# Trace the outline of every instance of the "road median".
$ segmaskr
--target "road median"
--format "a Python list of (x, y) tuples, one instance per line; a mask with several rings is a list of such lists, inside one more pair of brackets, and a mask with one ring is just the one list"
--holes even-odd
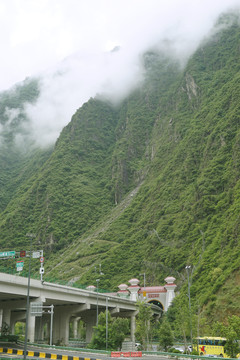
[[(27, 357), (34, 357), (58, 360), (99, 360), (101, 359), (85, 357), (71, 356), (53, 353), (47, 352), (31, 351), (27, 351), (26, 354)], [(7, 347), (0, 347), (0, 354), (3, 353), (16, 355), (23, 356), (24, 354), (24, 350), (20, 349), (16, 349)]]

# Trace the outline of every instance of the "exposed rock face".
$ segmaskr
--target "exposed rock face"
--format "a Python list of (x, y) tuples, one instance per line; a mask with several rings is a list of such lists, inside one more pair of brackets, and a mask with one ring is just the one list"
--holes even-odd
[(187, 93), (189, 100), (192, 100), (193, 97), (197, 97), (198, 95), (198, 87), (194, 80), (194, 79), (188, 72), (186, 75), (186, 87)]

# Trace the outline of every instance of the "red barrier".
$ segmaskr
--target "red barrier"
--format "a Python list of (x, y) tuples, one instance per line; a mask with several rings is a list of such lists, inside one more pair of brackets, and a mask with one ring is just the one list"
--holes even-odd
[(142, 357), (142, 352), (140, 351), (136, 351), (138, 352), (131, 352), (131, 357)]
[(137, 351), (135, 352), (111, 352), (111, 357), (122, 357), (120, 356), (127, 357), (142, 357), (142, 353), (141, 351)]
[(111, 357), (120, 357), (121, 356), (121, 352), (111, 352)]

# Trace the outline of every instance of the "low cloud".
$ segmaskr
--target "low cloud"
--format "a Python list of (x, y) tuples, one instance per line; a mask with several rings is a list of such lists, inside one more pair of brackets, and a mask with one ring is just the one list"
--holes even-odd
[[(79, 0), (58, 0), (30, 2), (23, 0), (19, 12), (24, 14), (25, 22), (16, 22), (14, 16), (18, 15), (12, 7), (11, 23), (13, 28), (16, 24), (27, 24), (28, 18), (25, 13), (31, 14), (31, 25), (34, 31), (30, 33), (21, 28), (23, 36), (20, 37), (16, 27), (13, 38), (16, 49), (23, 43), (26, 54), (17, 53), (19, 68), (24, 70), (28, 63), (32, 73), (27, 75), (36, 75), (40, 77), (40, 95), (36, 104), (25, 104), (24, 110), (30, 120), (28, 127), (37, 146), (47, 146), (54, 143), (65, 125), (70, 121), (72, 116), (79, 107), (90, 98), (98, 94), (103, 94), (114, 102), (121, 101), (142, 79), (142, 72), (140, 55), (149, 48), (157, 45), (161, 47), (165, 43), (169, 43), (167, 51), (175, 56), (183, 63), (195, 50), (204, 37), (210, 32), (218, 16), (223, 12), (233, 9), (239, 11), (240, 0), (218, 0), (214, 1), (200, 0), (193, 1), (185, 0), (169, 0), (166, 4), (158, 0), (123, 0), (119, 1), (105, 0), (91, 0), (87, 2), (79, 2)], [(43, 72), (41, 66), (34, 68), (33, 63), (40, 64), (41, 60), (45, 67), (49, 64), (48, 71)], [(105, 47), (108, 45), (121, 47), (118, 51), (107, 51)], [(25, 43), (23, 37), (24, 33), (29, 34)], [(14, 115), (9, 109), (9, 120)], [(34, 7), (36, 3), (40, 4), (36, 11)], [(46, 27), (40, 32), (43, 23)], [(54, 50), (57, 54), (54, 63)], [(3, 8), (1, 13), (6, 16)], [(13, 0), (16, 6), (19, 3)]]
[(102, 95), (114, 103), (121, 101), (141, 80), (142, 76), (140, 61), (137, 55), (121, 50), (100, 54), (84, 54), (78, 53), (68, 58), (55, 69), (42, 75), (40, 86), (40, 95), (36, 104), (25, 104), (25, 111), (31, 122), (32, 133), (37, 144), (41, 146), (45, 146), (53, 143), (59, 135), (63, 127), (70, 121), (72, 116), (79, 107), (90, 98), (98, 94)]

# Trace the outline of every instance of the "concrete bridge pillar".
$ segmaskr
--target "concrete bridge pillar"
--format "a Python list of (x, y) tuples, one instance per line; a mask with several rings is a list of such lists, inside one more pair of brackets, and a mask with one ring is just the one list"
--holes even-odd
[(69, 339), (69, 324), (70, 318), (72, 314), (72, 310), (66, 307), (60, 307), (55, 309), (54, 313), (53, 322), (53, 342), (55, 345), (58, 344), (68, 345)]
[(11, 316), (11, 309), (9, 309), (5, 308), (6, 309), (3, 309), (2, 324), (5, 323), (9, 326), (10, 326)]
[(44, 336), (43, 327), (43, 320), (42, 316), (40, 317), (36, 317), (35, 320), (35, 340), (38, 341), (42, 341), (44, 337), (43, 334)]
[(93, 326), (96, 326), (96, 316), (94, 313), (94, 315), (86, 317), (85, 319), (86, 325), (86, 342), (89, 343), (91, 341), (93, 333)]
[(74, 339), (77, 339), (79, 334), (78, 333), (78, 328), (79, 320), (82, 318), (78, 317), (76, 318), (74, 318), (73, 323), (73, 335)]
[(35, 338), (35, 316), (31, 316), (29, 313), (28, 322), (28, 331), (27, 338), (30, 342), (34, 342)]
[[(38, 297), (40, 298), (36, 298), (30, 302), (29, 312), (28, 317), (28, 332), (27, 337), (28, 341), (33, 342), (36, 340), (40, 340), (41, 336), (42, 324), (42, 310), (40, 306), (40, 305), (44, 303), (45, 302), (45, 298), (43, 297)], [(32, 315), (31, 304), (39, 304), (38, 308), (40, 307), (39, 312), (37, 310), (37, 313), (38, 315)], [(36, 314), (36, 311), (32, 311), (35, 313)], [(37, 327), (36, 325), (37, 323)]]
[(53, 344), (58, 345), (60, 345), (61, 341), (60, 336), (60, 317), (59, 310), (55, 309), (53, 323)]
[(131, 315), (131, 320), (130, 325), (131, 323), (130, 327), (131, 331), (131, 340), (134, 344), (135, 343), (135, 339), (136, 323), (136, 315), (134, 311), (134, 314)]
[(0, 309), (0, 331), (2, 327), (3, 317), (3, 309)]

